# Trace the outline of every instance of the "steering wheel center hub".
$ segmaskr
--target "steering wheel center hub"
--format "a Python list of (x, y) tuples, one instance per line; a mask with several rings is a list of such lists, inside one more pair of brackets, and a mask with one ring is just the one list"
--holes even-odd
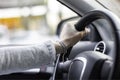
[[(101, 78), (106, 79), (109, 77), (105, 77), (109, 75), (108, 73), (110, 72), (107, 72), (111, 70), (111, 66), (105, 66), (107, 65), (111, 65), (112, 63), (112, 59), (108, 56), (99, 52), (91, 51), (87, 51), (82, 53), (81, 53), (72, 61), (70, 66), (69, 68), (69, 72), (68, 76), (69, 80), (82, 80), (95, 79), (99, 79)], [(106, 69), (106, 72), (107, 74), (103, 76), (104, 75), (101, 75), (104, 69)], [(104, 77), (101, 77), (102, 76)]]

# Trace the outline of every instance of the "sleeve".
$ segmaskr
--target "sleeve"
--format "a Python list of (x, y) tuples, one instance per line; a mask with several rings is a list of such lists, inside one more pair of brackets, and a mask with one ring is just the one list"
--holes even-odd
[(40, 45), (24, 46), (8, 47), (0, 48), (0, 75), (7, 74), (15, 72), (19, 72), (25, 70), (34, 68), (38, 68), (43, 65), (53, 65), (54, 62), (56, 57), (55, 54), (56, 53), (54, 45), (51, 41), (46, 41), (48, 42), (43, 43)]

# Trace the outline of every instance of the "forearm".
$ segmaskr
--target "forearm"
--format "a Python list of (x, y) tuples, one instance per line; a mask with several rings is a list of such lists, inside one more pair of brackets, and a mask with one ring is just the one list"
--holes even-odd
[(56, 53), (55, 49), (54, 44), (50, 42), (47, 42), (41, 45), (26, 46), (16, 47), (10, 47), (0, 48), (0, 75), (5, 74), (16, 72), (33, 68), (38, 68), (43, 65), (52, 65), (55, 59), (55, 53)]

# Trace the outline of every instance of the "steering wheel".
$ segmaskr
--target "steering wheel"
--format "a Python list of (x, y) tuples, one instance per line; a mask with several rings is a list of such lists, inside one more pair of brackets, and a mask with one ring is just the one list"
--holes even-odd
[[(79, 54), (72, 60), (69, 63), (68, 76), (68, 80), (81, 80), (98, 79), (117, 79), (119, 78), (120, 66), (120, 40), (120, 31), (119, 33), (120, 27), (120, 21), (118, 17), (111, 12), (107, 10), (94, 10), (89, 12), (84, 16), (78, 22), (75, 26), (75, 28), (79, 31), (81, 31), (85, 29), (85, 26), (87, 26), (93, 22), (94, 21), (100, 19), (104, 19), (110, 24), (109, 29), (111, 30), (106, 33), (111, 34), (112, 34), (112, 46), (113, 46), (110, 52), (111, 52), (112, 56), (108, 54), (103, 54), (99, 52), (95, 51), (86, 51)], [(103, 41), (109, 45), (109, 42), (103, 36)], [(104, 26), (103, 29), (105, 29)], [(99, 33), (102, 34), (104, 33)], [(68, 66), (67, 67), (68, 69)]]

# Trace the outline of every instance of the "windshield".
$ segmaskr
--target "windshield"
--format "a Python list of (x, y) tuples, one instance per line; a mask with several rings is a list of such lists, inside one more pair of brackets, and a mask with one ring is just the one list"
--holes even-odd
[(96, 0), (96, 1), (105, 7), (113, 12), (120, 17), (120, 0)]

